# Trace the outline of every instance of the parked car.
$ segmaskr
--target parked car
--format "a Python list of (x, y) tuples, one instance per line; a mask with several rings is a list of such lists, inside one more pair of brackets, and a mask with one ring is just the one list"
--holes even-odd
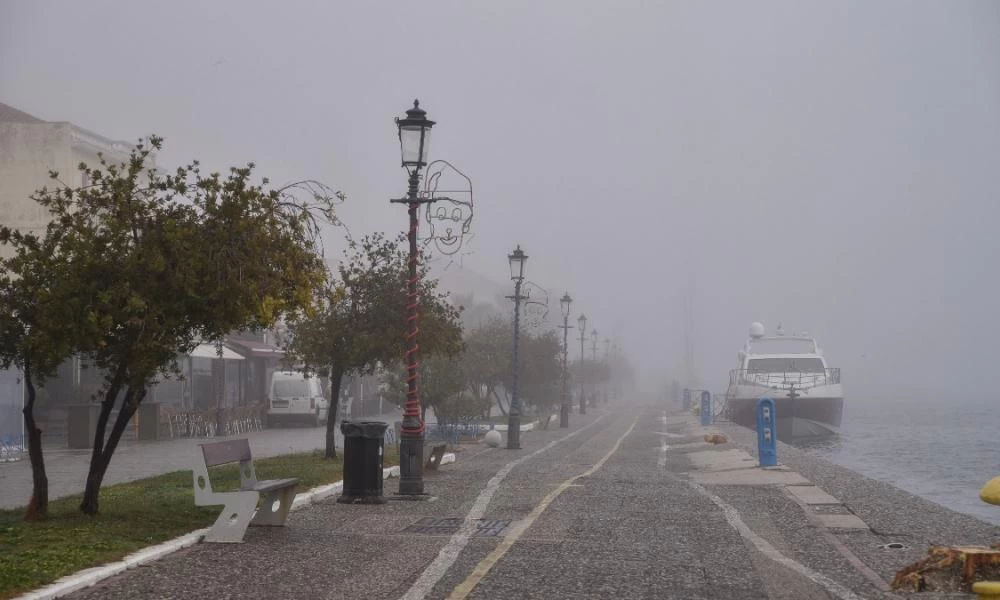
[(303, 373), (288, 371), (277, 371), (272, 376), (268, 393), (267, 425), (272, 426), (278, 423), (296, 422), (309, 424), (315, 426), (326, 423), (329, 404), (322, 391), (318, 377), (306, 377)]

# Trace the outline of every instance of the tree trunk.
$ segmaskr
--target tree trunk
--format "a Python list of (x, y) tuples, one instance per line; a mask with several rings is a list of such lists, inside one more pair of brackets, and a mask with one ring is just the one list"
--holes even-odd
[(23, 410), (24, 422), (28, 437), (28, 450), (30, 463), (32, 471), (32, 494), (25, 512), (24, 519), (28, 521), (40, 520), (47, 516), (48, 500), (48, 481), (45, 469), (41, 437), (42, 431), (37, 425), (33, 411), (36, 398), (36, 391), (31, 376), (30, 362), (25, 359), (24, 368), (24, 383), (26, 387), (27, 400)]
[[(96, 515), (99, 510), (99, 495), (104, 476), (123, 433), (146, 394), (145, 387), (137, 391), (129, 386), (127, 390), (115, 422), (106, 443), (102, 443), (101, 453), (96, 453), (92, 458), (80, 510), (89, 515)], [(98, 421), (98, 432), (95, 441), (95, 451), (98, 446), (98, 441), (103, 442), (103, 431), (102, 422)], [(103, 415), (105, 406), (101, 408)], [(104, 418), (104, 426), (108, 418)]]
[(326, 425), (326, 436), (325, 459), (333, 459), (337, 458), (335, 439), (336, 426), (336, 422), (339, 406), (339, 400), (343, 371), (337, 369), (331, 368), (330, 373), (330, 397), (328, 413), (328, 417)]

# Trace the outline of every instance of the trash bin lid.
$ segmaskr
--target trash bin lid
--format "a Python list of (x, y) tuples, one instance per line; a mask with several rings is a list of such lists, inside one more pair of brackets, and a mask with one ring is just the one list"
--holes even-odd
[(348, 421), (346, 420), (341, 422), (341, 431), (345, 437), (361, 437), (375, 439), (381, 439), (384, 435), (389, 423), (378, 421)]

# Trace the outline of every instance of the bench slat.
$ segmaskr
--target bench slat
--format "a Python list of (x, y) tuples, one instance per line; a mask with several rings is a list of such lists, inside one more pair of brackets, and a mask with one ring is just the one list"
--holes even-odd
[(248, 439), (238, 439), (229, 441), (201, 444), (206, 466), (210, 467), (247, 460), (251, 458), (250, 448)]
[(289, 478), (287, 479), (282, 479), (258, 481), (256, 485), (251, 489), (254, 491), (263, 492), (267, 492), (296, 485), (300, 482), (298, 478)]

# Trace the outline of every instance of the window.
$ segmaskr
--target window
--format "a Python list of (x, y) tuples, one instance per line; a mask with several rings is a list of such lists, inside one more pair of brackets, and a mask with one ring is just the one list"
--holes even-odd
[(780, 373), (788, 372), (801, 373), (824, 373), (825, 369), (821, 359), (813, 357), (779, 357), (771, 358), (751, 359), (748, 364), (747, 370), (751, 372), (757, 372)]
[(314, 387), (309, 380), (299, 379), (289, 379), (285, 380), (275, 380), (273, 384), (273, 393), (275, 397), (306, 397), (314, 395)]

